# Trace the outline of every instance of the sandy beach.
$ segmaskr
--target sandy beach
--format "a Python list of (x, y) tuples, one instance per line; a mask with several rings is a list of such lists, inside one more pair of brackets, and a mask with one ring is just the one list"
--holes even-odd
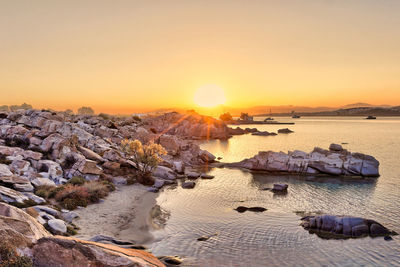
[(153, 207), (155, 207), (157, 194), (146, 191), (146, 187), (139, 185), (130, 185), (126, 186), (120, 186), (103, 201), (100, 203), (94, 204), (84, 208), (76, 210), (80, 217), (73, 221), (80, 229), (77, 236), (78, 238), (87, 239), (100, 234), (113, 237), (117, 239), (132, 241), (138, 244), (145, 244), (151, 241), (153, 237), (150, 231), (152, 227), (150, 214)]

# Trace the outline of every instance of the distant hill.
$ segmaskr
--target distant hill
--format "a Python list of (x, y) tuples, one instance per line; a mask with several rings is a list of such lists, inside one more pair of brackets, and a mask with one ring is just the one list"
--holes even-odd
[[(376, 116), (400, 116), (400, 106), (390, 107), (378, 107), (373, 106), (369, 107), (365, 107), (347, 108), (343, 108), (331, 111), (311, 112), (296, 112), (297, 115), (304, 116), (371, 116), (369, 115)], [(290, 116), (290, 113), (282, 113), (278, 114), (271, 114), (277, 116)]]

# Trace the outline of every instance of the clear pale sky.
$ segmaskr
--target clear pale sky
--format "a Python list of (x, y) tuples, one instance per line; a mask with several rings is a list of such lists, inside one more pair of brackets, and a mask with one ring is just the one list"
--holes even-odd
[(357, 102), (400, 105), (400, 1), (376, 0), (240, 1), (231, 0), (219, 1), (162, 0), (158, 1), (92, 1), (76, 0), (62, 1), (0, 0), (0, 104), (20, 104), (25, 101), (38, 108), (47, 107), (58, 109), (75, 108), (85, 105), (92, 106), (96, 111), (113, 112), (126, 112), (169, 107), (189, 107), (194, 105), (193, 99), (196, 89), (205, 84), (215, 84), (224, 89), (228, 106), (281, 105), (335, 106)]

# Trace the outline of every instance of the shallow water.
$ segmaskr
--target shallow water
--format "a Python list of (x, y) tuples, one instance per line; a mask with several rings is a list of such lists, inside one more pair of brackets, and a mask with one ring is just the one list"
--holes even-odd
[[(327, 148), (330, 143), (349, 143), (342, 146), (353, 152), (361, 152), (375, 156), (381, 162), (379, 178), (359, 181), (353, 181), (334, 177), (316, 180), (295, 176), (253, 174), (233, 169), (213, 169), (210, 173), (216, 176), (213, 180), (198, 180), (195, 189), (167, 188), (157, 197), (157, 204), (170, 215), (164, 228), (154, 232), (156, 241), (150, 246), (152, 252), (157, 255), (178, 255), (186, 259), (185, 264), (189, 266), (375, 266), (400, 266), (400, 236), (395, 236), (393, 241), (386, 241), (382, 238), (369, 238), (338, 240), (325, 240), (302, 229), (297, 211), (318, 212), (359, 216), (375, 220), (400, 233), (400, 166), (399, 162), (400, 150), (400, 118), (379, 118), (373, 121), (360, 118), (320, 118), (314, 117), (297, 119), (279, 118), (279, 121), (295, 121), (296, 125), (250, 125), (260, 130), (275, 131), (280, 128), (290, 128), (296, 132), (291, 134), (280, 134), (276, 136), (236, 136), (226, 141), (214, 141), (204, 142), (201, 146), (215, 155), (223, 157), (222, 161), (229, 162), (238, 161), (252, 156), (262, 150), (285, 151), (297, 149), (309, 152), (316, 146)], [(277, 182), (289, 183), (288, 195), (275, 195), (271, 192), (260, 190)], [(260, 206), (269, 209), (262, 213), (239, 213), (232, 209), (241, 206)], [(196, 241), (199, 236), (216, 234), (207, 241)]]

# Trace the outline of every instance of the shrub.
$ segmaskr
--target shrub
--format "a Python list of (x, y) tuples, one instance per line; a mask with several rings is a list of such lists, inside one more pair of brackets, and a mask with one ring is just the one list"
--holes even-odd
[(72, 177), (69, 181), (68, 179), (68, 183), (75, 185), (82, 185), (86, 182), (85, 178), (84, 178), (80, 176), (76, 176)]
[(132, 117), (135, 121), (139, 122), (143, 121), (142, 120), (139, 116), (135, 115), (132, 116)]
[(110, 191), (114, 190), (115, 187), (106, 182), (90, 181), (92, 182), (87, 182), (81, 185), (75, 185), (69, 183), (65, 185), (60, 187), (54, 198), (59, 202), (61, 206), (67, 209), (72, 210), (80, 206), (86, 207), (88, 204), (98, 202), (102, 198), (106, 197)]
[(147, 145), (143, 145), (139, 140), (128, 140), (126, 139), (121, 142), (123, 152), (124, 151), (127, 155), (129, 155), (135, 164), (136, 169), (144, 174), (149, 173), (162, 161), (161, 155), (166, 155), (167, 152), (161, 145), (151, 142)]
[(32, 261), (29, 257), (23, 256), (19, 256), (16, 252), (14, 247), (8, 242), (1, 242), (0, 245), (0, 267), (30, 267), (34, 266)]
[(86, 207), (88, 203), (89, 194), (87, 190), (81, 186), (77, 186), (70, 184), (64, 186), (63, 190), (59, 191), (55, 196), (55, 198), (59, 203), (60, 201), (61, 206), (67, 209), (72, 210), (76, 208), (77, 206), (81, 206)]
[(93, 182), (89, 182), (85, 184), (82, 186), (88, 193), (88, 198), (91, 203), (97, 202), (102, 198), (106, 197), (108, 195), (109, 191), (108, 187), (105, 184), (94, 181)]
[(97, 115), (105, 120), (110, 120), (111, 118), (112, 117), (108, 114), (104, 113), (99, 113), (101, 114)]
[(81, 115), (94, 115), (94, 110), (90, 107), (82, 107), (78, 109), (78, 114)]
[(43, 198), (47, 199), (51, 197), (52, 193), (52, 191), (56, 190), (56, 188), (55, 186), (43, 185), (35, 188), (35, 194)]

